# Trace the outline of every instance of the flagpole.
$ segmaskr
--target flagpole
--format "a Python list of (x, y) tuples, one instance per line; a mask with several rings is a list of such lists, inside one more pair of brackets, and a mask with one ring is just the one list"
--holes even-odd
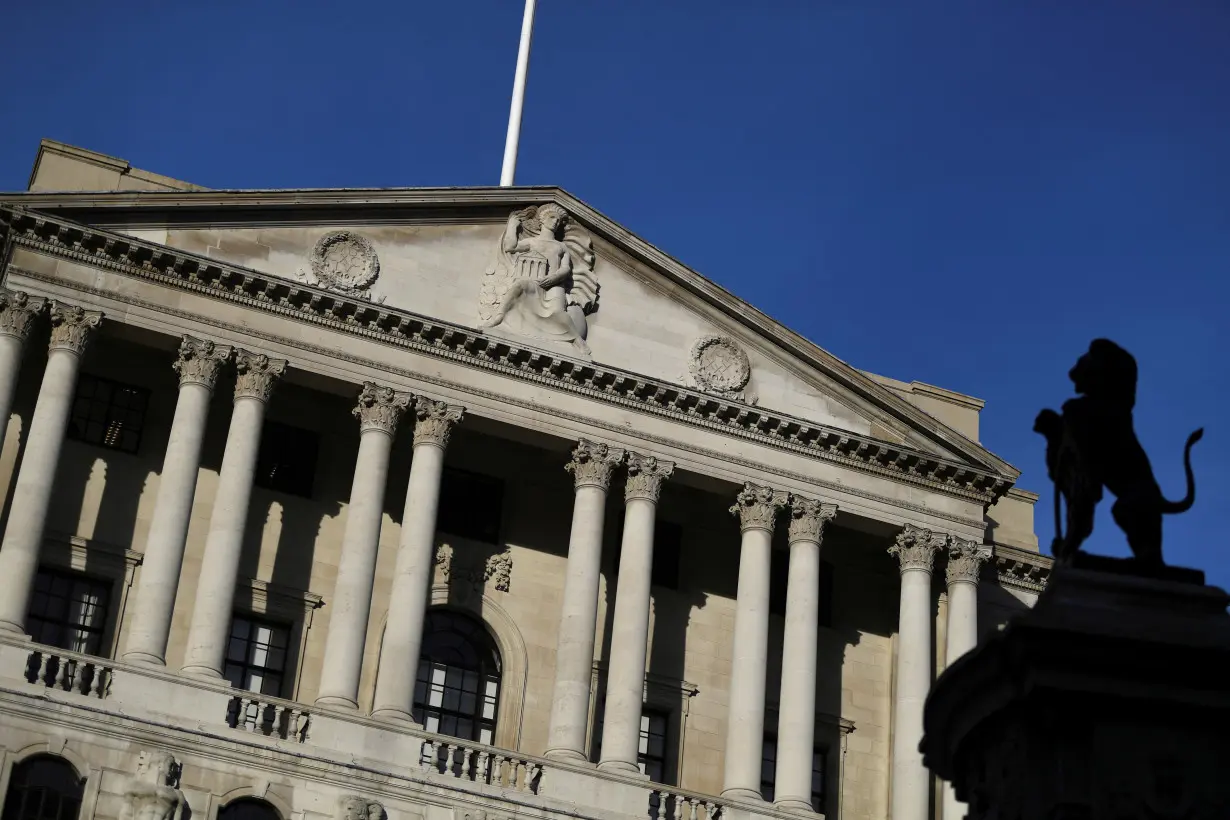
[(518, 150), (521, 123), (536, 0), (526, 0), (511, 105), (500, 183), (501, 187), (513, 186)]

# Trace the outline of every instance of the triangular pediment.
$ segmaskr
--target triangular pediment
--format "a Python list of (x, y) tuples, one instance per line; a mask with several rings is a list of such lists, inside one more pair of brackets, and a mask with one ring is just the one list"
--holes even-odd
[[(405, 311), (634, 374), (803, 422), (899, 445), (1014, 480), (1018, 471), (903, 396), (890, 382), (869, 376), (835, 357), (663, 253), (558, 188), (470, 189), (106, 192), (3, 195), (0, 202), (72, 220), (168, 249), (337, 292), (387, 308)], [(570, 255), (574, 280), (586, 281), (561, 293), (524, 295), (492, 328), (492, 280), (552, 275), (553, 253)], [(569, 226), (555, 235), (561, 246), (516, 242), (540, 229), (530, 208), (552, 202), (568, 214)], [(568, 313), (584, 324), (584, 341), (569, 338)], [(559, 295), (573, 306), (551, 304)], [(495, 290), (508, 294), (507, 280)]]

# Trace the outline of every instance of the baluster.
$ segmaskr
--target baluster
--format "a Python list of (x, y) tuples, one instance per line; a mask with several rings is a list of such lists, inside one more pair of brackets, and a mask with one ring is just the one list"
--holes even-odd
[(683, 795), (673, 795), (674, 799), (672, 817), (676, 820), (684, 820), (684, 814), (686, 810), (687, 800)]
[(667, 806), (669, 793), (663, 790), (655, 790), (652, 794), (656, 796), (658, 801), (656, 815), (657, 820), (665, 820), (667, 813)]
[(303, 711), (300, 711), (296, 719), (295, 732), (295, 737), (298, 742), (302, 743), (306, 742), (311, 726), (311, 714)]
[(38, 655), (38, 669), (36, 682), (43, 686), (48, 686), (48, 677), (51, 673), (51, 668), (52, 656), (48, 653), (40, 653)]
[(93, 666), (93, 674), (87, 694), (101, 699), (106, 696), (107, 686), (107, 681), (109, 677), (109, 670), (97, 664)]
[(489, 782), (488, 775), (489, 753), (485, 750), (480, 750), (478, 754), (476, 771), (474, 779), (478, 782), (485, 783)]
[(54, 688), (61, 690), (65, 689), (65, 682), (68, 677), (69, 671), (69, 665), (70, 661), (66, 658), (62, 657), (57, 657), (57, 666), (53, 684)]
[(259, 702), (256, 698), (244, 698), (245, 731), (260, 732), (263, 717)]
[(492, 784), (500, 786), (504, 785), (504, 768), (505, 756), (498, 754), (495, 757), (495, 762), (493, 774)]
[(542, 771), (542, 767), (537, 763), (531, 763), (528, 771), (526, 786), (527, 790), (533, 793), (537, 793), (537, 783)]
[(457, 744), (451, 743), (446, 745), (445, 764), (445, 774), (451, 776), (458, 777), (454, 767), (454, 760), (456, 753), (459, 748)]
[(435, 768), (436, 751), (435, 746), (435, 742), (431, 740), (424, 740), (423, 743), (421, 757), (421, 764), (425, 772)]
[(693, 797), (688, 799), (689, 807), (689, 812), (690, 812), (688, 820), (698, 820), (698, 812), (700, 803), (697, 798)]
[(473, 779), (471, 773), (471, 764), (476, 751), (468, 747), (462, 747), (462, 756), (460, 776), (465, 779)]
[(707, 820), (717, 820), (718, 812), (718, 808), (714, 803), (706, 801), (705, 805), (707, 816)]

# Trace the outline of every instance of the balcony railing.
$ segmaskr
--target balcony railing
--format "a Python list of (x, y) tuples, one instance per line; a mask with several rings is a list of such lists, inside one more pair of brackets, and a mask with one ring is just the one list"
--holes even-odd
[(421, 762), (424, 770), (452, 777), (536, 794), (544, 770), (542, 764), (536, 759), (453, 738), (434, 736), (424, 738)]
[(271, 698), (246, 695), (235, 695), (228, 704), (225, 721), (229, 727), (302, 743), (307, 740), (312, 715), (296, 703)]
[(713, 796), (684, 791), (674, 787), (651, 783), (652, 789), (649, 799), (648, 816), (652, 820), (718, 820), (725, 815), (725, 805)]
[(100, 699), (106, 698), (110, 691), (112, 667), (100, 658), (48, 647), (36, 647), (28, 654), (25, 677), (29, 683)]

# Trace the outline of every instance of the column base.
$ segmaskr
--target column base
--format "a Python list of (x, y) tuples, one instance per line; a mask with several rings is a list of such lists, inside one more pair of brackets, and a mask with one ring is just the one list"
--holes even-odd
[(348, 698), (340, 696), (325, 695), (317, 698), (315, 702), (315, 706), (320, 706), (341, 709), (350, 711), (354, 711), (358, 709), (357, 702)]
[(141, 652), (130, 652), (122, 655), (121, 660), (125, 662), (138, 664), (142, 665), (164, 667), (166, 666), (165, 660), (161, 657), (151, 653)]
[(759, 791), (751, 789), (738, 787), (723, 790), (720, 796), (726, 799), (759, 802), (765, 802), (763, 797)]
[(406, 725), (409, 727), (422, 730), (424, 727), (416, 722), (411, 714), (403, 710), (391, 708), (382, 708), (373, 711), (370, 717), (380, 720), (385, 720)]
[(773, 806), (778, 809), (794, 812), (816, 813), (809, 800), (789, 798), (775, 800)]
[(0, 620), (0, 632), (15, 635), (24, 636), (30, 638), (25, 629), (24, 624), (11, 622), (6, 620)]
[(610, 760), (600, 762), (597, 766), (597, 770), (615, 772), (628, 776), (640, 778), (649, 781), (649, 776), (641, 771), (637, 765), (624, 761)]
[(220, 671), (209, 667), (197, 665), (186, 666), (181, 668), (180, 674), (190, 676), (213, 679), (217, 680), (222, 678)]
[(549, 749), (544, 752), (544, 756), (548, 759), (575, 764), (588, 765), (592, 765), (586, 756), (580, 752), (576, 750), (568, 748), (558, 748), (554, 749)]

